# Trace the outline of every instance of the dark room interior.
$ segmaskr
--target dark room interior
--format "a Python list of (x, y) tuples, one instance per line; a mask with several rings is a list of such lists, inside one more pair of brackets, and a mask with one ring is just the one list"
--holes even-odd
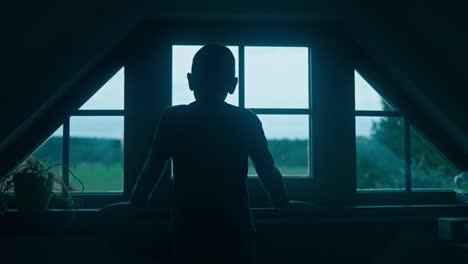
[[(232, 137), (227, 140), (224, 158), (213, 152), (210, 157), (199, 157), (189, 143), (202, 125), (188, 126), (198, 121), (182, 115), (195, 99), (196, 58), (206, 44), (216, 44), (234, 57), (235, 91), (227, 93), (226, 102), (232, 110), (258, 117), (264, 132), (259, 141), (266, 143), (287, 191), (287, 204), (276, 201), (277, 188), (270, 187), (260, 160), (248, 150), (251, 160), (243, 159), (248, 208), (254, 223), (255, 263), (426, 263), (468, 263), (468, 79), (468, 74), (463, 72), (468, 61), (468, 15), (461, 1), (427, 1), (251, 0), (225, 1), (203, 0), (77, 1), (28, 1), (5, 3), (2, 9), (2, 49), (0, 113), (0, 263), (176, 263), (175, 234), (170, 227), (174, 211), (179, 200), (183, 171), (205, 171), (189, 175), (205, 181), (202, 191), (192, 179), (193, 204), (205, 197), (193, 215), (213, 215), (193, 226), (192, 243), (204, 244), (209, 234), (219, 232), (221, 217), (214, 209), (234, 186), (210, 176), (222, 169), (225, 159), (234, 160), (234, 149), (241, 148)], [(183, 150), (171, 152), (166, 168), (148, 182), (141, 177), (155, 149), (167, 143)], [(214, 136), (204, 135), (211, 142), (220, 142), (217, 136), (234, 134), (249, 126), (250, 122), (235, 122), (235, 127), (224, 134), (213, 128), (225, 123), (210, 124)], [(178, 118), (171, 126), (192, 128), (176, 135), (161, 129), (171, 115)], [(132, 204), (139, 183), (150, 194), (142, 207)], [(174, 143), (156, 140), (165, 131)], [(192, 163), (183, 163), (180, 155), (194, 155)], [(216, 250), (207, 246), (204, 256), (214, 255)], [(244, 261), (220, 260), (215, 263), (248, 263)], [(180, 263), (199, 263), (189, 258)]]

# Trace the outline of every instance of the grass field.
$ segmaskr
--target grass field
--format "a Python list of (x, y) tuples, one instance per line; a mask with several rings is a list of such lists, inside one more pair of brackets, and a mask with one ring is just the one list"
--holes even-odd
[[(78, 178), (82, 181), (85, 187), (85, 192), (123, 192), (123, 167), (122, 163), (115, 163), (110, 165), (98, 164), (86, 165), (71, 167), (71, 169), (76, 176)], [(74, 178), (70, 174), (70, 183), (81, 191), (81, 186), (79, 182)]]
[[(83, 183), (85, 187), (85, 192), (123, 192), (123, 167), (121, 163), (115, 163), (110, 165), (98, 164), (90, 164), (72, 167), (71, 168), (73, 172)], [(308, 167), (304, 166), (278, 166), (278, 168), (286, 178), (288, 175), (299, 176), (308, 176)], [(81, 186), (77, 180), (70, 175), (70, 182), (78, 191), (81, 190)], [(256, 177), (256, 171), (250, 166), (249, 171), (249, 175)]]

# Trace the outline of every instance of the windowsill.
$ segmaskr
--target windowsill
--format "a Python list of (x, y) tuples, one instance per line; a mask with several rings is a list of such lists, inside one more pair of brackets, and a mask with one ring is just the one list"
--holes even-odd
[[(359, 190), (349, 196), (348, 198), (351, 204), (362, 206), (384, 206), (417, 205), (441, 205), (456, 204), (457, 201), (456, 194), (453, 190), (431, 190), (417, 190), (409, 192), (402, 190), (387, 190), (383, 191), (371, 190)], [(320, 202), (324, 193), (317, 185), (313, 178), (303, 177), (305, 178), (294, 177), (284, 178), (284, 180), (292, 200), (300, 200), (312, 202)], [(100, 208), (109, 204), (125, 201), (129, 199), (121, 192), (88, 192), (84, 193), (72, 193), (73, 197), (77, 199), (82, 208)], [(253, 177), (248, 179), (248, 186), (251, 205), (255, 207), (269, 205), (267, 196), (258, 178)], [(156, 194), (158, 201), (162, 201), (162, 207), (168, 207), (168, 203), (171, 198), (168, 189), (158, 189)], [(350, 194), (341, 194), (345, 196)]]
[[(360, 194), (361, 193), (408, 193), (405, 189), (358, 189), (356, 193)], [(447, 193), (454, 192), (454, 190), (452, 189), (414, 189), (409, 192), (411, 193)]]
[[(345, 210), (372, 210), (370, 209), (379, 210), (387, 209), (410, 208), (422, 209), (425, 208), (434, 208), (432, 209), (441, 208), (468, 208), (468, 204), (417, 204), (401, 205), (395, 204), (397, 205), (367, 205), (345, 206), (341, 207), (337, 206), (313, 206), (306, 208), (293, 208), (289, 210), (338, 210), (336, 211)], [(277, 210), (272, 207), (251, 207), (250, 210), (256, 212), (272, 211), (272, 212)], [(102, 208), (81, 208), (76, 210), (79, 212), (98, 212)], [(61, 209), (51, 208), (46, 212), (73, 212), (73, 209)], [(152, 211), (167, 210), (160, 208), (149, 208), (145, 209), (136, 209), (137, 211), (142, 212), (148, 212)], [(8, 212), (18, 212), (18, 209), (9, 209)]]
[[(278, 213), (274, 208), (250, 208), (256, 223), (262, 225), (276, 224), (293, 225), (342, 224), (363, 224), (367, 223), (386, 224), (419, 223), (435, 223), (439, 217), (468, 217), (468, 205), (464, 204), (448, 204), (444, 205), (392, 205), (333, 207), (311, 207), (294, 208)], [(138, 209), (131, 212), (124, 210), (117, 211), (110, 214), (105, 215), (101, 213), (99, 208), (90, 208), (88, 209), (78, 209), (73, 217), (74, 210), (50, 209), (46, 212), (39, 215), (36, 219), (42, 219), (36, 223), (47, 225), (54, 225), (62, 223), (66, 223), (76, 225), (117, 225), (141, 224), (146, 225), (167, 225), (170, 213), (168, 209)], [(16, 209), (10, 209), (4, 217), (0, 217), (0, 224), (17, 224), (22, 222), (28, 225), (32, 224), (34, 217), (28, 216), (23, 217)], [(15, 219), (24, 219), (24, 221), (11, 221), (9, 221)]]
[[(296, 179), (286, 179), (290, 181), (288, 186), (291, 200), (296, 200), (307, 201), (321, 205), (319, 206), (309, 206), (309, 209), (301, 208), (302, 211), (326, 213), (335, 211), (337, 212), (374, 211), (378, 210), (383, 212), (415, 208), (418, 210), (436, 210), (436, 208), (457, 208), (465, 206), (457, 202), (456, 194), (453, 190), (441, 191), (416, 191), (412, 192), (398, 191), (379, 192), (369, 191), (364, 192), (358, 191), (343, 201), (349, 201), (348, 205), (328, 207), (321, 203), (322, 197), (310, 195), (310, 190), (315, 186), (309, 185), (305, 186), (304, 182), (312, 182)], [(73, 198), (77, 201), (80, 209), (78, 212), (92, 212), (110, 204), (129, 201), (128, 199), (122, 192), (88, 192), (86, 193), (72, 193)], [(253, 180), (249, 186), (249, 191), (250, 203), (255, 213), (260, 212), (266, 212), (273, 209), (263, 208), (269, 206), (270, 204), (265, 192), (256, 178), (251, 180)], [(160, 209), (170, 207), (172, 196), (166, 192), (158, 192), (157, 200), (151, 201)], [(63, 211), (63, 203), (58, 199), (51, 201), (50, 208), (55, 208), (51, 210)], [(320, 190), (314, 190), (318, 195), (320, 195)], [(324, 202), (329, 198), (325, 197)]]
[[(258, 234), (291, 232), (308, 233), (343, 234), (356, 235), (356, 230), (369, 233), (380, 232), (394, 232), (401, 229), (416, 230), (437, 230), (437, 222), (439, 217), (468, 217), (468, 205), (405, 205), (383, 206), (356, 206), (337, 208), (326, 207), (305, 209), (293, 209), (278, 216), (272, 208), (252, 208), (252, 213)], [(105, 216), (99, 214), (99, 209), (79, 209), (73, 217), (73, 211), (53, 209), (40, 216), (23, 216), (13, 209), (5, 216), (0, 218), (0, 226), (3, 231), (0, 237), (37, 236), (55, 236), (59, 234), (70, 236), (92, 236), (117, 237), (130, 234), (137, 236), (153, 236), (157, 234), (163, 236), (168, 233), (170, 218), (168, 209), (141, 210), (134, 213), (118, 212)]]

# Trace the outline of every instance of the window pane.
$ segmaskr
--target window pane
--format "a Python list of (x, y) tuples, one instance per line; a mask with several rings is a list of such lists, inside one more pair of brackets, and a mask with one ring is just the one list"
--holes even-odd
[(434, 147), (430, 144), (413, 128), (411, 130), (411, 165), (412, 185), (413, 189), (454, 189), (453, 180), (457, 173), (439, 153)]
[[(26, 164), (26, 160), (31, 157), (33, 157), (43, 161), (49, 166), (56, 165), (51, 168), (54, 171), (60, 176), (62, 176), (62, 167), (58, 165), (62, 163), (62, 150), (63, 130), (62, 126), (61, 126), (44, 141), (40, 146), (36, 148), (34, 152), (18, 166), (18, 168), (23, 165)], [(54, 182), (53, 192), (61, 192), (60, 178)], [(13, 191), (13, 185), (11, 185), (8, 191)]]
[[(45, 162), (47, 166), (52, 166), (51, 169), (57, 173), (62, 178), (62, 166), (58, 166), (62, 163), (62, 149), (63, 129), (61, 125), (55, 132), (51, 135), (27, 158), (16, 168), (18, 168), (26, 164), (26, 160), (32, 157), (36, 158)], [(54, 182), (53, 191), (56, 192), (61, 192), (62, 190), (61, 179)], [(7, 186), (2, 186), (2, 190), (9, 192), (13, 192), (14, 188), (12, 183), (8, 188), (4, 188)], [(11, 178), (6, 181), (11, 179)]]
[(356, 117), (356, 151), (357, 173), (357, 189), (404, 189), (405, 184), (404, 140), (404, 123), (402, 118), (388, 117)]
[[(276, 166), (284, 176), (309, 176), (309, 121), (307, 115), (259, 115), (266, 137), (267, 137), (269, 149), (275, 161)], [(256, 175), (256, 172), (251, 161), (249, 161), (249, 175)]]
[[(192, 91), (189, 90), (187, 77), (187, 73), (191, 72), (192, 61), (194, 56), (198, 50), (203, 46), (199, 45), (174, 45), (172, 48), (173, 55), (172, 56), (172, 105), (188, 104), (194, 101), (195, 99)], [(232, 95), (228, 94), (226, 101), (227, 103), (238, 106), (238, 90), (236, 87), (236, 91)], [(238, 75), (238, 46), (228, 46), (234, 56), (236, 63), (236, 78)]]
[(124, 109), (124, 66), (119, 71), (100, 88), (84, 105), (80, 107), (80, 110), (120, 110)]
[[(119, 192), (123, 192), (123, 148), (124, 144), (123, 140), (124, 122), (124, 118), (120, 116), (81, 116), (70, 118), (70, 168), (79, 179), (84, 183), (85, 191), (104, 192), (108, 191)], [(77, 191), (81, 191), (81, 185), (74, 177), (70, 175), (70, 182), (72, 190)]]
[[(31, 154), (31, 156), (37, 158), (41, 160), (47, 160), (48, 166), (57, 165), (50, 168), (54, 171), (60, 176), (62, 176), (62, 166), (59, 165), (63, 163), (62, 155), (63, 151), (63, 126), (60, 126), (52, 135)], [(61, 179), (54, 182), (54, 192), (61, 192), (62, 188), (61, 183)]]
[(374, 89), (356, 70), (355, 73), (355, 110), (383, 110), (388, 111), (395, 109), (389, 105)]
[(245, 106), (251, 108), (308, 108), (308, 90), (309, 82), (308, 51), (308, 47), (245, 47)]
[(60, 126), (56, 131), (30, 155), (34, 157), (43, 160), (47, 160), (49, 165), (58, 164), (62, 164), (62, 150), (63, 130), (63, 126)]

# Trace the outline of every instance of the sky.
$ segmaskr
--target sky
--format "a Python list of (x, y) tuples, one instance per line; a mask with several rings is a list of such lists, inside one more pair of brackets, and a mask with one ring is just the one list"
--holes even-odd
[[(308, 48), (302, 47), (245, 47), (245, 104), (247, 108), (308, 108), (308, 90), (309, 82), (308, 71)], [(193, 93), (189, 90), (186, 75), (190, 70), (193, 56), (201, 46), (173, 46), (172, 80), (173, 86), (173, 105), (180, 104), (188, 104), (194, 100)], [(123, 117), (72, 117), (70, 124), (70, 136), (112, 138), (123, 139)], [(308, 119), (306, 115), (258, 115), (262, 122), (267, 138), (308, 139)], [(124, 68), (122, 68), (93, 96), (79, 109), (124, 109)], [(359, 74), (355, 71), (355, 90), (356, 110), (382, 110), (381, 98)], [(370, 136), (372, 122), (381, 119), (378, 117), (357, 117), (356, 122), (356, 135), (361, 136)], [(228, 95), (227, 102), (234, 105), (238, 105), (238, 93), (237, 89), (233, 95)], [(238, 47), (229, 47), (236, 60), (236, 76), (238, 76)], [(57, 136), (62, 134), (61, 127), (52, 135)]]

